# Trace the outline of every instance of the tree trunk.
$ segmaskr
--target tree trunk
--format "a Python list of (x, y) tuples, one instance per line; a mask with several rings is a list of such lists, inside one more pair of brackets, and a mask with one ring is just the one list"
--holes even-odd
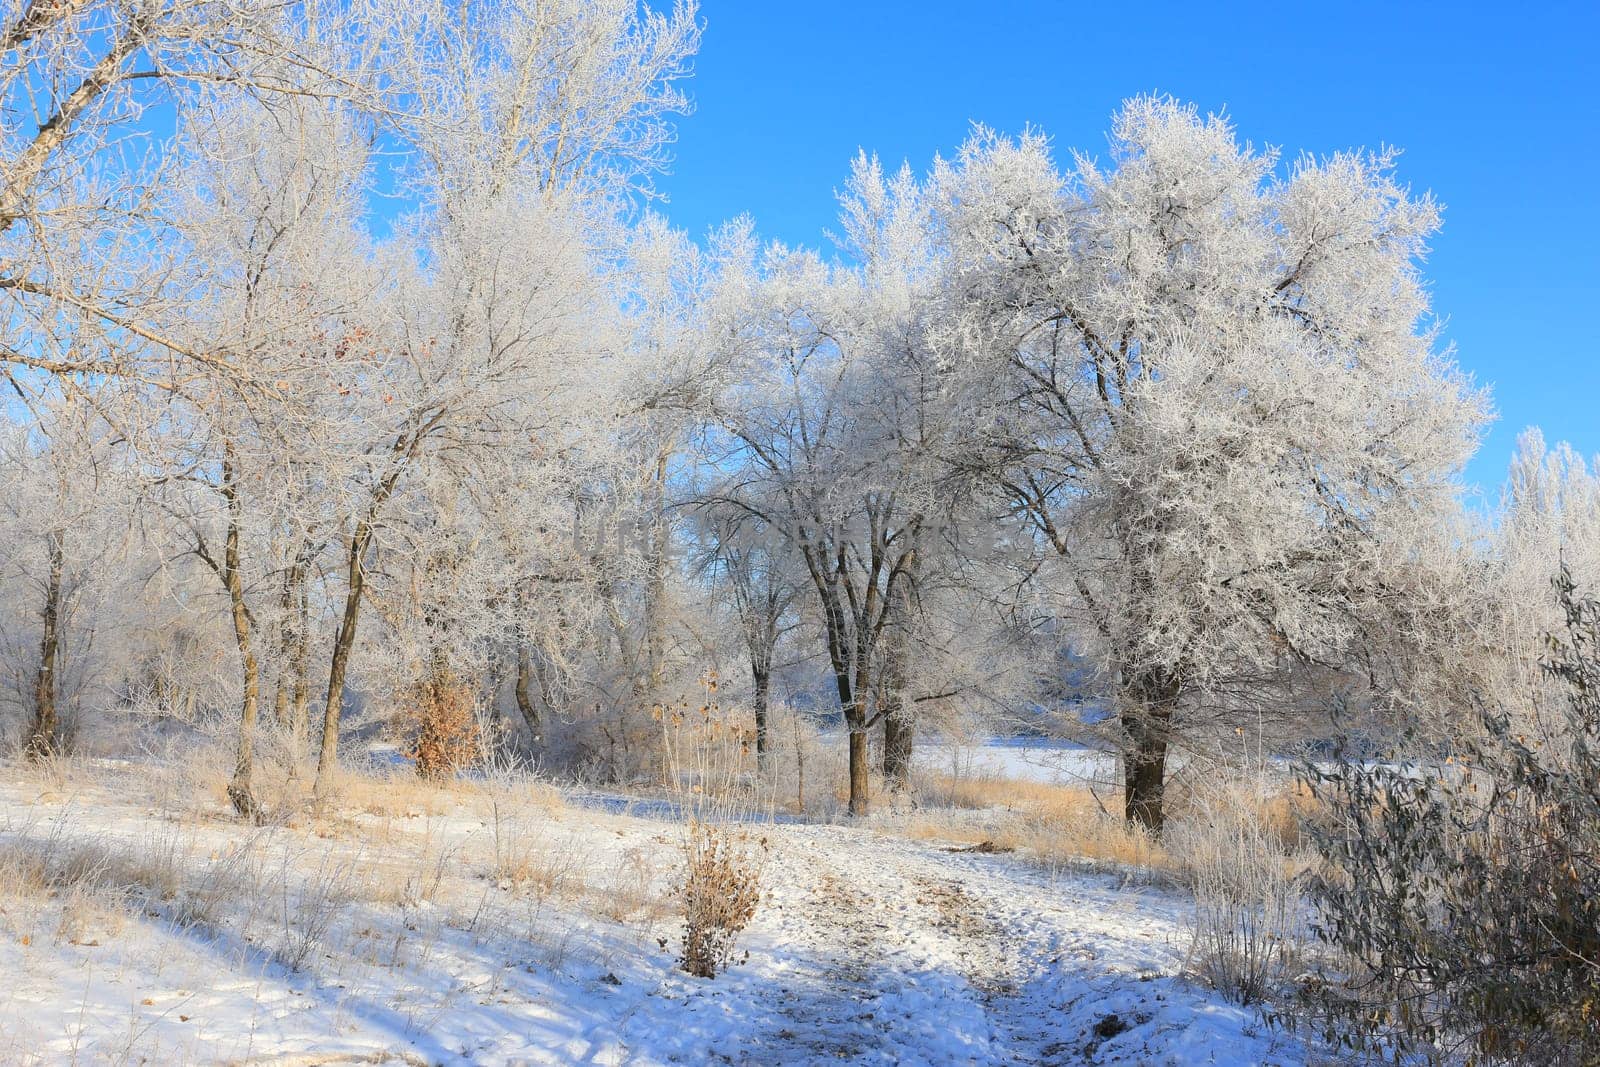
[(289, 690), (291, 685), (289, 664), (285, 661), (279, 660), (281, 665), (275, 677), (273, 704), (271, 710), (271, 724), (279, 728), (287, 725), (290, 702)]
[(883, 769), (886, 787), (893, 792), (903, 791), (908, 784), (914, 737), (914, 721), (900, 707), (884, 717), (884, 738)]
[(908, 784), (914, 737), (914, 720), (905, 686), (903, 654), (899, 634), (895, 634), (888, 652), (879, 693), (883, 718), (883, 750), (882, 767), (886, 789), (892, 792), (902, 792)]
[(871, 693), (872, 637), (865, 623), (872, 618), (872, 604), (875, 599), (875, 586), (868, 584), (866, 599), (867, 606), (857, 618), (855, 633), (855, 663), (853, 683), (850, 688), (853, 699), (845, 715), (850, 729), (849, 746), (849, 774), (850, 778), (849, 815), (862, 818), (868, 813), (869, 783), (868, 731), (871, 725), (868, 706)]
[(758, 768), (764, 768), (769, 747), (768, 732), (770, 681), (770, 671), (758, 665), (752, 665), (753, 695), (753, 706), (755, 725), (755, 742)]
[(1137, 678), (1124, 690), (1125, 708), (1122, 714), (1122, 724), (1126, 737), (1123, 756), (1124, 772), (1124, 812), (1126, 821), (1159, 835), (1164, 825), (1165, 772), (1172, 719), (1181, 688), (1177, 679), (1168, 672), (1155, 672)]
[(307, 751), (309, 720), (311, 634), (307, 584), (302, 576), (297, 599), (297, 625), (293, 655), (293, 679), (289, 730), (296, 769), (304, 761)]
[(904, 790), (908, 782), (914, 735), (914, 722), (906, 686), (905, 669), (906, 637), (903, 620), (898, 622), (889, 634), (879, 691), (880, 713), (883, 717), (883, 771), (886, 789), (897, 793)]
[(806, 815), (805, 792), (805, 756), (803, 740), (801, 733), (799, 715), (791, 715), (794, 736), (797, 776), (797, 808), (802, 817)]
[(536, 747), (542, 743), (542, 728), (539, 711), (532, 698), (532, 666), (531, 657), (525, 643), (519, 642), (518, 649), (516, 678), (514, 687), (515, 697), (518, 709), (531, 732), (533, 743)]
[(364, 590), (364, 561), (383, 510), (411, 461), (415, 459), (425, 439), (444, 417), (445, 411), (441, 408), (432, 418), (413, 427), (396, 440), (392, 450), (395, 460), (388, 472), (374, 488), (365, 512), (357, 521), (350, 538), (347, 565), (347, 594), (331, 658), (323, 727), (316, 775), (313, 785), (313, 801), (319, 804), (325, 800), (332, 786), (332, 777), (337, 771), (339, 726), (347, 667), (357, 631), (360, 607)]
[(281, 615), (274, 651), (277, 669), (272, 714), (274, 725), (290, 730), (290, 744), (296, 764), (303, 751), (303, 733), (296, 737), (291, 716), (294, 688), (299, 682), (296, 669), (296, 654), (304, 621), (300, 613), (305, 571), (303, 551), (285, 573), (280, 596)]
[(252, 791), (253, 759), (259, 692), (259, 665), (254, 651), (250, 620), (244, 596), (240, 557), (240, 503), (230, 447), (225, 446), (223, 466), (223, 492), (228, 505), (228, 525), (224, 548), (223, 577), (229, 597), (236, 644), (240, 654), (243, 686), (236, 768), (227, 792), (237, 813), (242, 817), (253, 818), (260, 815), (259, 805)]
[(647, 533), (646, 558), (646, 600), (644, 616), (645, 682), (644, 691), (638, 694), (641, 707), (658, 700), (665, 679), (668, 637), (667, 632), (667, 556), (670, 531), (667, 521), (667, 496), (666, 477), (671, 451), (670, 447), (658, 452), (654, 474), (654, 489), (656, 496)]
[(372, 536), (371, 522), (363, 521), (356, 526), (350, 539), (347, 566), (347, 595), (332, 654), (324, 715), (323, 730), (316, 776), (313, 787), (313, 799), (319, 803), (326, 799), (332, 785), (332, 778), (337, 769), (339, 725), (347, 667), (357, 631), (364, 581), (364, 558)]
[(863, 817), (868, 814), (869, 800), (869, 780), (868, 735), (866, 726), (851, 724), (848, 741), (849, 763), (849, 789), (848, 814), (852, 817)]
[(908, 783), (913, 750), (915, 724), (913, 707), (908, 690), (907, 666), (913, 621), (917, 553), (913, 550), (908, 552), (903, 561), (903, 572), (890, 590), (892, 619), (885, 635), (886, 641), (880, 696), (883, 716), (883, 769), (886, 788), (894, 792), (902, 792)]
[(56, 669), (59, 647), (62, 584), (64, 568), (64, 531), (57, 530), (46, 534), (48, 553), (48, 570), (39, 657), (34, 686), (34, 717), (24, 754), (29, 761), (37, 761), (54, 753), (56, 749), (57, 712)]
[(864, 817), (869, 811), (869, 731), (871, 724), (868, 713), (869, 687), (868, 656), (857, 655), (854, 679), (847, 679), (842, 673), (838, 679), (841, 697), (845, 699), (844, 710), (848, 732), (848, 761), (849, 789), (848, 814), (853, 817)]
[(1147, 735), (1134, 741), (1124, 755), (1125, 806), (1124, 811), (1126, 822), (1136, 824), (1155, 834), (1160, 834), (1164, 824), (1165, 763), (1167, 746), (1165, 740)]

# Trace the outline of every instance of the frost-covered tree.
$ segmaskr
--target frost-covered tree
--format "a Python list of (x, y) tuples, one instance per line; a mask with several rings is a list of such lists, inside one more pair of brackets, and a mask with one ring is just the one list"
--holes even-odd
[(1502, 502), (1502, 514), (1498, 531), (1499, 551), (1517, 602), (1524, 608), (1541, 605), (1534, 630), (1551, 632), (1559, 621), (1550, 602), (1550, 584), (1564, 563), (1580, 591), (1600, 586), (1600, 459), (1591, 465), (1565, 441), (1548, 447), (1539, 429), (1529, 429), (1519, 436)]
[(1062, 614), (1086, 637), (1112, 698), (1122, 735), (1127, 818), (1159, 829), (1169, 748), (1209, 713), (1227, 713), (1255, 691), (1255, 682), (1295, 663), (1338, 669), (1404, 635), (1417, 616), (1407, 590), (1417, 572), (1416, 536), (1456, 509), (1457, 473), (1476, 443), (1487, 401), (1441, 350), (1419, 265), (1440, 215), (1431, 198), (1413, 196), (1393, 177), (1394, 154), (1353, 152), (1281, 165), (1277, 153), (1241, 144), (1227, 121), (1163, 99), (1139, 98), (1118, 112), (1106, 165), (1082, 156), (1062, 175), (1038, 135), (1011, 142), (982, 133), (932, 175), (964, 315), (946, 350), (979, 382), (993, 381), (982, 451), (996, 485), (1056, 558), (1042, 573)]
[[(203, 366), (170, 391), (151, 421), (160, 498), (188, 557), (215, 576), (232, 626), (240, 668), (240, 734), (231, 798), (241, 815), (259, 812), (252, 786), (255, 732), (265, 671), (283, 672), (288, 635), (311, 563), (334, 533), (326, 486), (343, 473), (344, 380), (361, 376), (360, 346), (351, 342), (379, 289), (360, 222), (365, 156), (358, 126), (341, 106), (292, 99), (273, 107), (222, 100), (210, 111), (194, 113), (183, 135), (188, 160), (167, 191), (186, 241), (184, 262), (173, 283), (187, 283), (164, 332), (216, 355), (227, 367)], [(292, 685), (279, 685), (286, 706)]]
[(357, 635), (369, 560), (411, 481), (426, 468), (453, 467), (458, 485), (475, 463), (509, 448), (556, 451), (551, 444), (606, 381), (602, 360), (612, 334), (597, 258), (614, 245), (612, 223), (627, 194), (661, 165), (670, 115), (683, 104), (673, 87), (699, 36), (693, 5), (681, 4), (669, 17), (623, 3), (538, 4), (377, 4), (370, 15), (389, 83), (394, 134), (412, 147), (412, 166), (401, 177), (419, 203), (390, 250), (392, 270), (401, 281), (388, 308), (389, 326), (371, 348), (380, 366), (359, 385), (366, 398), (358, 424), (362, 441), (345, 511), (344, 596), (330, 663), (316, 793), (324, 796), (336, 765), (340, 713), (349, 660)]
[[(129, 702), (238, 715), (234, 803), (252, 813), (255, 718), (271, 716), (301, 753), (322, 694), (316, 794), (330, 789), (348, 687), (401, 714), (426, 692), (509, 711), (541, 756), (640, 770), (628, 747), (647, 708), (736, 656), (749, 665), (759, 749), (782, 636), (824, 667), (849, 739), (851, 811), (867, 811), (870, 737), (881, 726), (884, 781), (905, 783), (920, 721), (1034, 704), (1039, 641), (1061, 638), (1090, 666), (1124, 756), (1127, 818), (1159, 828), (1169, 749), (1239, 720), (1293, 722), (1313, 694), (1351, 687), (1376, 709), (1403, 705), (1423, 673), (1456, 670), (1464, 694), (1483, 681), (1464, 667), (1536, 593), (1556, 558), (1581, 574), (1595, 534), (1593, 474), (1571, 454), (1524, 444), (1500, 527), (1483, 536), (1460, 518), (1455, 474), (1476, 441), (1487, 403), (1442, 349), (1419, 272), (1438, 208), (1397, 184), (1387, 152), (1293, 161), (1240, 144), (1229, 124), (1163, 99), (1132, 100), (1115, 119), (1111, 159), (1057, 167), (1043, 138), (980, 135), (922, 179), (858, 158), (842, 194), (839, 257), (757, 244), (742, 222), (703, 249), (644, 212), (686, 99), (677, 87), (699, 38), (693, 2), (660, 13), (629, 0), (362, 0), (331, 4), (11, 0), (0, 15), (0, 363), (10, 450), (27, 460), (25, 502), (5, 521), (22, 532), (5, 597), (35, 694), (58, 690), (48, 605), (71, 600), (81, 469), (51, 489), (58, 450), (41, 412), (71, 403), (117, 471), (142, 483), (139, 581), (162, 621), (119, 652)], [(1476, 627), (1466, 587), (1507, 607)], [(404, 198), (398, 213), (376, 208), (369, 182)], [(222, 668), (172, 683), (201, 658)]]
[(1519, 436), (1495, 521), (1482, 538), (1491, 553), (1480, 593), (1487, 609), (1480, 612), (1474, 644), (1485, 673), (1480, 685), (1485, 703), (1508, 709), (1525, 708), (1542, 696), (1549, 698), (1549, 679), (1536, 668), (1545, 650), (1546, 635), (1558, 631), (1564, 621), (1552, 591), (1556, 578), (1565, 573), (1580, 598), (1600, 587), (1600, 472), (1565, 442), (1548, 447), (1539, 429), (1529, 429)]
[(758, 763), (764, 766), (769, 748), (769, 725), (773, 683), (782, 641), (797, 626), (796, 603), (804, 589), (788, 540), (742, 506), (712, 505), (699, 509), (697, 535), (698, 562), (709, 581), (710, 591), (732, 606), (740, 651), (748, 669)]
[(93, 406), (78, 395), (33, 399), (28, 427), (8, 428), (0, 442), (0, 600), (0, 706), (19, 713), (24, 757), (36, 760), (63, 750), (78, 739), (81, 711), (96, 711), (113, 696), (117, 656), (124, 648), (128, 619), (119, 600), (131, 591), (124, 570), (133, 537), (130, 502), (133, 483), (130, 466)]
[(958, 461), (966, 418), (959, 381), (937, 347), (950, 327), (941, 250), (930, 242), (929, 199), (907, 170), (887, 177), (875, 159), (858, 158), (841, 201), (845, 263), (830, 266), (813, 253), (774, 247), (757, 260), (746, 233), (729, 237), (745, 254), (729, 254), (717, 297), (730, 305), (716, 338), (729, 351), (729, 386), (716, 395), (710, 416), (724, 452), (713, 452), (712, 469), (730, 471), (707, 490), (707, 502), (738, 512), (786, 543), (807, 576), (849, 742), (850, 811), (859, 815), (868, 810), (868, 731), (883, 723), (888, 780), (902, 783), (909, 765), (914, 702), (907, 698), (918, 589), (935, 570), (934, 533), (969, 521), (974, 484), (970, 469)]
[(729, 473), (703, 492), (706, 503), (736, 510), (787, 540), (808, 578), (810, 607), (818, 614), (839, 707), (848, 731), (851, 814), (865, 814), (868, 801), (868, 731), (877, 722), (872, 697), (879, 642), (891, 617), (899, 583), (908, 582), (921, 515), (919, 487), (901, 485), (902, 468), (885, 457), (885, 426), (872, 417), (875, 376), (868, 346), (847, 331), (860, 288), (810, 254), (774, 249), (759, 276), (746, 282), (748, 317), (734, 336), (741, 348), (740, 377), (715, 402), (713, 417), (720, 443), (713, 442), (712, 467)]
[[(161, 254), (170, 222), (153, 195), (172, 160), (164, 130), (198, 100), (217, 95), (260, 100), (336, 95), (366, 97), (362, 47), (346, 30), (356, 5), (283, 3), (278, 0), (172, 0), (156, 3), (126, 3), (109, 0), (6, 0), (0, 7), (0, 370), (62, 376), (88, 372), (170, 379), (193, 365), (224, 366), (209, 350), (189, 348), (149, 318), (171, 263)], [(70, 342), (85, 323), (116, 333), (125, 343), (85, 347)]]

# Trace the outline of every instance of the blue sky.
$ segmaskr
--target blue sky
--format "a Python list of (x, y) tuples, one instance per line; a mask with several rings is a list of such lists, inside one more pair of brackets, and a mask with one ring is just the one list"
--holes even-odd
[(1246, 140), (1316, 153), (1388, 143), (1404, 149), (1399, 175), (1417, 190), (1431, 189), (1447, 208), (1427, 271), (1461, 365), (1492, 386), (1500, 416), (1467, 476), (1496, 496), (1517, 433), (1531, 423), (1593, 457), (1600, 449), (1600, 178), (1600, 4), (1545, 4), (1533, 10), (1490, 4), (1146, 4), (1073, 4), (1031, 0), (872, 0), (775, 3), (764, 0), (701, 0), (706, 33), (689, 88), (697, 111), (682, 122), (673, 172), (659, 182), (672, 222), (696, 234), (737, 213), (750, 212), (764, 236), (819, 246), (836, 215), (833, 195), (858, 147), (922, 169), (936, 151), (949, 154), (976, 120), (1009, 132), (1031, 123), (1052, 136), (1059, 151), (1074, 147), (1104, 155), (1109, 116), (1126, 96), (1157, 90), (1230, 115)]

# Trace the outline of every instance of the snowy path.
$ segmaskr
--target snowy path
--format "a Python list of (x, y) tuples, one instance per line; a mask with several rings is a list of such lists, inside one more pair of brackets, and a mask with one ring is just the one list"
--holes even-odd
[[(770, 899), (750, 938), (752, 960), (717, 981), (722, 991), (683, 994), (691, 1016), (708, 1015), (703, 1046), (685, 1042), (686, 1063), (697, 1053), (731, 1063), (988, 1064), (1289, 1064), (1303, 1062), (1303, 1050), (1263, 1032), (1252, 1016), (1178, 977), (1188, 940), (1181, 898), (1161, 892), (1120, 887), (1108, 877), (1076, 875), (1054, 881), (1012, 856), (965, 853), (838, 827), (795, 827), (781, 835)], [(737, 1017), (739, 1031), (717, 1033), (715, 1018)], [(656, 1025), (647, 1014), (636, 1025)]]

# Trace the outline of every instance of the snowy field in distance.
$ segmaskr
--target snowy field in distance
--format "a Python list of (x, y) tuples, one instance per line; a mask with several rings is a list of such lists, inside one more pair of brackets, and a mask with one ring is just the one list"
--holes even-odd
[(996, 777), (1063, 785), (1090, 783), (1109, 784), (1116, 780), (1119, 766), (1115, 755), (1056, 740), (1022, 737), (990, 737), (971, 740), (929, 738), (918, 742), (915, 758), (917, 766), (930, 773), (960, 777)]

